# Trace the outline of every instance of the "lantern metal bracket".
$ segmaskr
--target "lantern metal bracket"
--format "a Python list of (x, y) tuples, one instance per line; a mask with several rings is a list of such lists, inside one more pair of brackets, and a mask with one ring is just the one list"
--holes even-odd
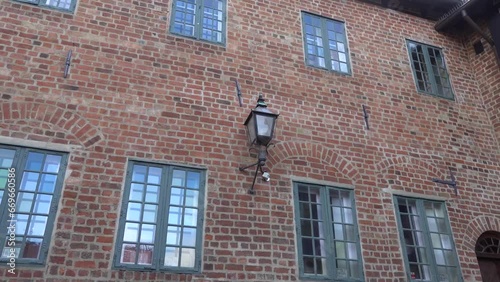
[[(267, 153), (268, 147), (273, 144), (269, 144), (268, 146), (260, 146), (258, 154), (258, 161), (255, 163), (242, 167), (239, 168), (240, 171), (244, 171), (249, 168), (255, 166), (256, 166), (255, 172), (253, 180), (252, 185), (248, 191), (248, 193), (254, 195), (255, 193), (254, 186), (256, 181), (257, 175), (259, 171), (263, 174), (266, 173), (263, 168), (267, 159)], [(253, 148), (251, 149), (255, 149), (257, 148)]]
[(435, 178), (432, 179), (432, 181), (438, 183), (447, 185), (452, 187), (453, 189), (454, 187), (455, 195), (458, 195), (458, 190), (456, 180), (452, 172), (451, 167), (449, 167), (450, 175), (451, 180), (443, 180)]

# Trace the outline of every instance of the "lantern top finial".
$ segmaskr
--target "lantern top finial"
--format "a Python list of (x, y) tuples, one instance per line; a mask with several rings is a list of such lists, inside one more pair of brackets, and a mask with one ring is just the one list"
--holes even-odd
[(258, 107), (262, 107), (266, 108), (267, 106), (266, 101), (265, 103), (265, 99), (264, 99), (262, 94), (259, 94), (259, 96), (257, 102), (256, 108)]

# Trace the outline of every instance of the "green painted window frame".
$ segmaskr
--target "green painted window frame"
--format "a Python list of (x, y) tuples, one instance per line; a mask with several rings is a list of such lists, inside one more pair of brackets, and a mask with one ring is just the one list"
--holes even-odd
[[(174, 165), (152, 163), (140, 161), (129, 161), (124, 190), (114, 257), (114, 267), (118, 269), (125, 269), (145, 271), (162, 271), (178, 273), (199, 273), (201, 268), (204, 211), (205, 191), (205, 169), (193, 168)], [(177, 258), (177, 266), (165, 266), (166, 257), (165, 252), (166, 248), (172, 249), (178, 247), (185, 250), (194, 251), (194, 264), (190, 267), (183, 267), (181, 257), (186, 254), (179, 251), (180, 255)], [(122, 247), (126, 245), (135, 244), (135, 249), (131, 252), (135, 255), (134, 263), (122, 263)], [(139, 264), (141, 246), (152, 248), (151, 264)], [(154, 225), (153, 238), (150, 242), (141, 242), (144, 225)], [(135, 240), (125, 240), (125, 234), (126, 224), (137, 225)], [(197, 209), (196, 225), (187, 225), (187, 210), (192, 210)], [(185, 245), (183, 234), (192, 234), (188, 232), (183, 233), (188, 229), (196, 232), (193, 245)], [(147, 212), (151, 212), (151, 207), (156, 206), (154, 214), (154, 220), (147, 221), (145, 216), (146, 206), (150, 207)], [(133, 174), (142, 167), (146, 167), (146, 173), (142, 182)], [(133, 209), (132, 204), (135, 210), (140, 206), (139, 219), (133, 219), (133, 214), (128, 218), (128, 211)], [(197, 201), (192, 201), (191, 205), (187, 204), (188, 198), (196, 198), (185, 196), (188, 192), (192, 195), (197, 195)], [(189, 174), (199, 176), (198, 182), (189, 184)], [(178, 179), (179, 172), (184, 173), (183, 185), (174, 182)], [(143, 190), (139, 194), (131, 194), (132, 186)], [(170, 237), (169, 231), (177, 228), (175, 237)], [(176, 238), (176, 244), (169, 243), (170, 238)], [(147, 197), (154, 197), (156, 200), (148, 200)], [(177, 218), (177, 223), (172, 223), (174, 218)], [(195, 217), (190, 214), (192, 222)], [(180, 199), (182, 203), (174, 203)], [(160, 217), (161, 214), (169, 216)], [(178, 216), (179, 211), (182, 215)], [(154, 177), (158, 178), (157, 182)]]
[[(406, 273), (408, 281), (430, 281), (435, 282), (442, 281), (463, 281), (454, 242), (445, 202), (425, 199), (399, 196), (395, 196), (394, 200), (399, 234), (403, 251)], [(444, 277), (452, 277), (451, 280), (442, 279)], [(411, 266), (409, 256), (413, 257)], [(446, 276), (441, 276), (444, 269)], [(407, 208), (411, 205), (414, 209)], [(403, 219), (406, 223), (403, 227)], [(447, 252), (448, 257), (444, 256)], [(401, 211), (402, 208), (407, 211)], [(455, 279), (451, 276), (455, 275)]]
[[(45, 265), (56, 215), (65, 175), (68, 157), (67, 153), (0, 144), (0, 183), (1, 187), (0, 214), (0, 246), (3, 246), (0, 259), (0, 263), (4, 264), (9, 261), (8, 255), (4, 256), (4, 252), (10, 252), (10, 247), (20, 246), (19, 253), (27, 257), (23, 258), (18, 256), (15, 260), (15, 264), (28, 265)], [(15, 214), (12, 218), (9, 209), (10, 190), (8, 172), (10, 168), (15, 170)], [(30, 238), (34, 241), (42, 240), (39, 246), (37, 257), (29, 257), (24, 252), (32, 253), (34, 249), (27, 249), (26, 239)], [(20, 244), (7, 240), (11, 234), (7, 227), (15, 225), (16, 240), (22, 240)], [(36, 221), (36, 219), (46, 218), (43, 234), (36, 234), (40, 227), (40, 220)], [(26, 218), (26, 222), (22, 237), (18, 232), (18, 227), (22, 226), (22, 217)], [(13, 152), (12, 160), (8, 160), (7, 151)], [(56, 172), (54, 165), (55, 159), (59, 159)], [(49, 196), (51, 200), (47, 202)], [(37, 163), (40, 167), (36, 168)]]
[[(170, 33), (202, 41), (223, 45), (226, 43), (226, 32), (227, 10), (227, 0), (194, 0), (192, 12), (190, 13), (188, 9), (183, 9), (182, 4), (186, 5), (188, 0), (172, 0), (172, 10), (170, 22)], [(215, 12), (220, 12), (222, 17), (219, 21), (220, 25), (220, 29), (216, 28), (210, 28), (209, 22), (217, 23), (217, 20), (209, 17), (211, 13), (208, 13), (211, 8)], [(220, 40), (216, 39), (205, 38), (204, 30), (211, 30), (216, 32), (214, 33), (220, 33)], [(187, 24), (190, 17), (192, 23), (187, 25), (188, 26), (192, 26), (192, 33), (186, 31), (186, 22)], [(222, 7), (216, 9), (215, 8), (207, 5), (220, 2)], [(182, 20), (178, 21), (178, 15)], [(207, 11), (207, 16), (204, 15)]]
[[(363, 265), (354, 196), (354, 190), (337, 187), (311, 184), (300, 182), (294, 182), (294, 204), (297, 238), (299, 274), (301, 279), (314, 280), (356, 281), (364, 281)], [(322, 269), (324, 273), (306, 273), (305, 261), (312, 259), (314, 272), (318, 269), (317, 258), (322, 258)], [(345, 264), (345, 276), (340, 273), (338, 265)], [(337, 194), (339, 198), (336, 202), (332, 196)], [(316, 200), (312, 201), (313, 190)], [(320, 250), (318, 256), (316, 252), (319, 245)], [(312, 246), (307, 250), (305, 244)], [(352, 271), (357, 273), (353, 278)], [(309, 225), (309, 229), (303, 228)]]
[[(346, 75), (351, 75), (351, 66), (345, 22), (340, 21), (320, 16), (305, 12), (302, 12), (302, 26), (304, 50), (305, 61), (306, 65)], [(323, 58), (323, 65), (319, 62), (314, 62), (318, 58)], [(312, 37), (316, 37), (316, 42)]]
[(414, 79), (417, 90), (422, 93), (434, 96), (451, 100), (454, 100), (454, 96), (448, 71), (442, 49), (437, 47), (406, 39), (407, 45), (408, 53), (411, 64)]
[[(25, 3), (45, 8), (56, 10), (73, 13), (75, 9), (77, 2), (77, 0), (13, 0), (13, 1)], [(62, 3), (60, 2), (68, 4), (66, 7), (59, 7), (59, 3), (60, 5)], [(53, 6), (52, 4), (46, 2), (54, 2)]]

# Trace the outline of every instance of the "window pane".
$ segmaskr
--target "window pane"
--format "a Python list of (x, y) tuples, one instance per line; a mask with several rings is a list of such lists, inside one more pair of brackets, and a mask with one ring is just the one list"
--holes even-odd
[(301, 232), (302, 236), (312, 236), (312, 230), (311, 221), (307, 220), (301, 220)]
[(60, 165), (62, 157), (57, 155), (47, 155), (44, 165), (44, 167), (43, 171), (46, 172), (53, 173), (57, 173), (59, 170)]
[(138, 264), (149, 265), (153, 264), (152, 263), (153, 257), (153, 253), (154, 247), (151, 245), (140, 245), (139, 249), (138, 260)]
[(186, 190), (186, 196), (185, 205), (188, 206), (193, 207), (197, 207), (198, 205), (198, 191), (190, 190)]
[(184, 193), (185, 189), (173, 188), (171, 189), (170, 204), (180, 206), (184, 204)]
[(172, 182), (172, 186), (178, 186), (183, 187), (185, 182), (185, 172), (180, 170), (174, 170), (173, 173)]
[(30, 193), (24, 193), (22, 192), (18, 194), (17, 205), (16, 212), (30, 213), (33, 202), (34, 196), (36, 194)]
[(25, 233), (27, 229), (29, 217), (29, 215), (17, 214), (16, 215), (16, 235), (21, 235), (21, 236), (25, 235)]
[(197, 189), (199, 188), (200, 180), (200, 173), (196, 172), (188, 172), (187, 175), (187, 188)]
[(39, 173), (29, 172), (24, 172), (21, 184), (20, 190), (31, 191), (35, 191), (37, 187), (39, 176), (40, 175)]
[(142, 201), (144, 190), (144, 185), (142, 184), (133, 183), (131, 184), (129, 200), (140, 201)]
[(145, 182), (146, 178), (146, 173), (147, 167), (145, 166), (138, 165), (134, 165), (132, 176), (132, 181), (137, 182)]
[(197, 215), (198, 211), (199, 210), (195, 209), (186, 208), (184, 211), (184, 225), (191, 226), (196, 226), (197, 224)]
[(31, 215), (28, 235), (39, 236), (43, 236), (45, 231), (45, 229), (47, 222), (47, 218), (48, 217), (44, 216), (34, 215), (36, 216), (32, 216)]
[(169, 224), (180, 225), (181, 223), (181, 208), (177, 207), (170, 207), (168, 218), (168, 222)]
[(36, 200), (33, 209), (33, 213), (42, 214), (49, 214), (50, 207), (51, 205), (52, 197), (51, 195), (39, 194), (36, 196)]
[(0, 167), (7, 168), (11, 168), (12, 166), (13, 161), (15, 153), (15, 150), (7, 149), (0, 148)]
[(129, 221), (140, 221), (141, 217), (142, 209), (142, 204), (138, 203), (129, 203), (127, 212), (126, 219)]
[(42, 170), (42, 166), (44, 158), (44, 154), (38, 153), (30, 152), (27, 159), (26, 164), (25, 170), (38, 171)]
[(123, 244), (122, 246), (121, 255), (122, 253), (120, 261), (122, 263), (131, 263), (131, 264), (135, 263), (136, 256), (137, 252), (137, 249), (135, 244)]
[(164, 265), (167, 266), (179, 266), (179, 262), (180, 248), (174, 247), (166, 247), (165, 250), (165, 258)]
[(348, 277), (348, 264), (346, 260), (337, 260), (336, 262), (337, 270), (337, 274), (338, 278), (344, 278)]
[(155, 225), (147, 224), (142, 224), (141, 229), (140, 242), (143, 243), (154, 243), (155, 231)]
[(142, 221), (144, 222), (155, 223), (157, 218), (157, 206), (155, 205), (147, 204), (145, 205), (144, 206), (143, 218)]
[(137, 242), (138, 240), (139, 228), (139, 224), (137, 223), (126, 223), (125, 226), (124, 232), (123, 241), (133, 242)]
[(182, 245), (185, 246), (191, 247), (195, 247), (196, 241), (196, 228), (184, 228), (183, 230)]
[(4, 191), (3, 190), (8, 187), (9, 171), (9, 170), (12, 166), (15, 154), (15, 150), (6, 149), (0, 148), (0, 204), (2, 201)]
[(24, 258), (37, 259), (39, 256), (42, 243), (43, 240), (40, 238), (27, 238), (26, 241), (23, 252), (22, 258)]
[(161, 172), (162, 172), (161, 168), (155, 167), (150, 167), (149, 170), (148, 179), (148, 183), (153, 184), (160, 184), (161, 180)]
[(41, 176), (39, 188), (39, 192), (46, 193), (54, 193), (54, 190), (56, 185), (57, 175), (51, 174), (42, 174)]
[(304, 273), (314, 274), (315, 273), (314, 260), (312, 257), (303, 257)]
[[(20, 250), (21, 249), (20, 247), (22, 243), (22, 241), (17, 238), (16, 237), (15, 244), (16, 247), (13, 248), (12, 247), (8, 245), (8, 241), (5, 241), (5, 245), (3, 249), (2, 256), (2, 258), (7, 258), (12, 255), (11, 254), (11, 253), (15, 255), (16, 258), (19, 258)], [(11, 248), (13, 249), (12, 251)]]
[(345, 259), (346, 257), (346, 250), (345, 243), (341, 242), (336, 242), (335, 245), (335, 249), (336, 257), (340, 259)]
[[(147, 188), (145, 200), (145, 202), (154, 203), (158, 203), (159, 192), (159, 188), (158, 186), (148, 185)], [(142, 191), (141, 192), (142, 194)]]
[(182, 248), (181, 259), (181, 267), (194, 267), (195, 263), (195, 249), (187, 248)]
[(181, 228), (180, 227), (176, 227), (170, 226), (168, 227), (166, 243), (169, 245), (180, 245), (181, 232)]

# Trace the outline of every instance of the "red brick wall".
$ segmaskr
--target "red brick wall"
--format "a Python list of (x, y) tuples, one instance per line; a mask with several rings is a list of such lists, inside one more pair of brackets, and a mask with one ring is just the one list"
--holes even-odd
[[(79, 1), (75, 14), (61, 13), (11, 1), (1, 0), (0, 8), (0, 135), (14, 138), (69, 145), (73, 147), (46, 266), (42, 268), (21, 267), (17, 275), (26, 279), (42, 278), (111, 280), (206, 281), (295, 281), (298, 277), (292, 191), (292, 178), (324, 183), (346, 183), (354, 185), (366, 281), (405, 281), (405, 275), (392, 198), (394, 190), (446, 199), (461, 267), (466, 281), (481, 281), (474, 250), (475, 240), (486, 230), (500, 230), (498, 119), (491, 115), (498, 103), (498, 71), (489, 68), (493, 57), (488, 53), (472, 59), (471, 46), (434, 31), (432, 22), (354, 1), (228, 1), (227, 45), (223, 47), (170, 35), (169, 28), (171, 1)], [(194, 275), (112, 270), (114, 246), (127, 158), (206, 166), (208, 179), (202, 273)], [(346, 22), (353, 76), (345, 76), (305, 66), (300, 16), (302, 10)], [(246, 194), (252, 180), (251, 172), (239, 172), (238, 167), (255, 160), (248, 154), (243, 123), (259, 92), (263, 93), (271, 109), (280, 112), (276, 135), (277, 145), (270, 150), (268, 165), (273, 179), (268, 183), (257, 182), (255, 196)], [(405, 45), (406, 38), (442, 47), (448, 66), (456, 99), (451, 101), (417, 93)], [(432, 182), (433, 177), (448, 179), (448, 167), (452, 167), (457, 177), (459, 193), (456, 197), (452, 189)], [(243, 93), (245, 107), (239, 108), (233, 79), (238, 79)], [(67, 79), (62, 78), (68, 50), (73, 50), (71, 70)], [(370, 130), (365, 129), (362, 113), (362, 103), (368, 107)], [(7, 277), (6, 268), (0, 268), (0, 277)]]
[[(490, 45), (477, 33), (470, 32), (464, 38), (469, 56), (469, 59), (473, 68), (471, 72), (476, 77), (483, 100), (485, 109), (491, 121), (497, 140), (500, 140), (500, 53), (497, 57), (495, 53), (495, 48)], [(483, 43), (484, 50), (481, 54), (476, 54), (472, 45), (479, 40)], [(491, 38), (491, 33), (486, 22), (482, 21), (480, 23), (485, 34)]]

